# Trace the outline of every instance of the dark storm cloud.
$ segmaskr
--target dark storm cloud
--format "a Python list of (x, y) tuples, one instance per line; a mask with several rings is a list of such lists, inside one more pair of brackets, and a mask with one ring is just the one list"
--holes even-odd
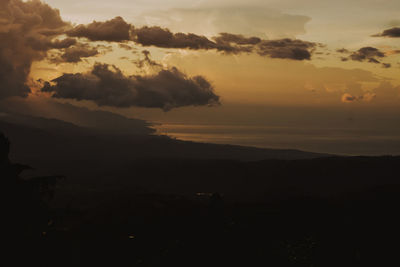
[(380, 63), (380, 61), (378, 59), (385, 57), (385, 54), (383, 52), (376, 48), (372, 47), (364, 47), (353, 53), (349, 56), (349, 59), (356, 61), (360, 61), (361, 62), (365, 61), (373, 63)]
[(61, 98), (81, 100), (90, 100), (101, 106), (128, 107), (134, 106), (154, 108), (161, 108), (165, 110), (169, 110), (173, 108), (185, 106), (212, 105), (219, 104), (219, 96), (216, 95), (212, 86), (204, 77), (200, 76), (189, 77), (176, 68), (164, 69), (153, 75), (141, 75), (126, 76), (117, 67), (104, 64), (96, 63), (91, 71), (87, 73), (65, 74), (51, 81), (51, 83), (46, 82), (41, 90), (43, 92), (50, 92), (54, 98)]
[(68, 24), (61, 19), (59, 11), (39, 1), (32, 1), (24, 2), (20, 0), (0, 0), (0, 98), (15, 96), (25, 96), (30, 93), (30, 88), (26, 85), (32, 62), (36, 60), (40, 60), (46, 57), (47, 50), (60, 47), (68, 47), (73, 43), (72, 39), (60, 40), (54, 40), (57, 35), (64, 31)]
[(83, 58), (86, 58), (95, 56), (99, 54), (99, 53), (98, 49), (87, 44), (81, 44), (81, 43), (65, 49), (64, 49), (62, 54), (51, 59), (49, 60), (53, 63), (59, 64), (60, 63), (76, 63), (81, 62)]
[(383, 32), (379, 34), (373, 35), (373, 37), (385, 37), (400, 38), (400, 27), (395, 27), (388, 29), (383, 31)]
[(90, 24), (86, 25), (81, 24), (66, 32), (67, 35), (71, 37), (83, 37), (88, 39), (92, 41), (108, 41), (119, 42), (126, 41), (130, 40), (130, 31), (132, 26), (124, 21), (122, 17), (115, 17), (115, 18), (104, 22), (100, 22), (94, 21)]

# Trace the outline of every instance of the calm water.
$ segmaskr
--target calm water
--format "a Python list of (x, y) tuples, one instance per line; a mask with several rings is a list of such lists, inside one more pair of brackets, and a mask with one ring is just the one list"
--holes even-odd
[(199, 125), (177, 124), (161, 124), (155, 126), (159, 134), (165, 134), (178, 139), (184, 140), (222, 144), (230, 144), (261, 147), (266, 148), (288, 148), (319, 152), (354, 155), (400, 155), (400, 135), (383, 133), (375, 129), (331, 128), (303, 128), (243, 125)]

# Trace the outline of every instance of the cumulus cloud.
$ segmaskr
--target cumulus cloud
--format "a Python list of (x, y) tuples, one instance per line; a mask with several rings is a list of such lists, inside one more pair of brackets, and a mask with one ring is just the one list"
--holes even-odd
[(400, 38), (400, 27), (395, 27), (385, 30), (381, 33), (373, 35), (373, 37), (387, 37), (396, 38)]
[(160, 108), (167, 111), (173, 108), (185, 106), (212, 105), (219, 105), (219, 96), (215, 94), (213, 86), (203, 76), (198, 76), (190, 77), (180, 71), (176, 68), (162, 69), (155, 74), (126, 76), (117, 67), (104, 64), (96, 63), (90, 71), (86, 73), (64, 74), (50, 82), (46, 82), (40, 91), (51, 93), (53, 97), (60, 98), (82, 100), (89, 100), (93, 101), (100, 106), (129, 107), (133, 106), (153, 108)]
[(348, 58), (354, 61), (358, 61), (362, 62), (365, 61), (373, 63), (380, 63), (380, 59), (386, 56), (385, 55), (383, 52), (376, 48), (372, 47), (364, 47), (353, 53)]
[(45, 58), (49, 49), (72, 46), (74, 42), (72, 39), (55, 40), (57, 36), (64, 31), (68, 24), (61, 19), (59, 11), (39, 1), (32, 1), (24, 2), (20, 0), (0, 0), (0, 89), (0, 98), (15, 96), (25, 96), (30, 93), (30, 88), (26, 85), (31, 66), (33, 61)]
[(100, 22), (94, 21), (90, 24), (86, 25), (81, 24), (66, 32), (67, 35), (71, 37), (83, 37), (88, 39), (92, 41), (109, 41), (120, 42), (130, 40), (130, 31), (132, 26), (126, 22), (124, 20), (122, 17), (116, 17), (112, 19), (104, 22)]

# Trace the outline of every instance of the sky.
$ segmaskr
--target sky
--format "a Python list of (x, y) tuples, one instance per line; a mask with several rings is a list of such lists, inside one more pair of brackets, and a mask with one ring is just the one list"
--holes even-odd
[[(0, 0), (0, 97), (0, 101), (13, 101), (17, 98), (40, 103), (50, 100), (114, 112), (129, 117), (167, 124), (190, 125), (196, 131), (195, 125), (254, 125), (262, 127), (281, 127), (282, 135), (288, 127), (302, 132), (306, 129), (343, 129), (348, 139), (340, 146), (341, 134), (332, 137), (331, 147), (342, 147), (334, 152), (376, 154), (399, 153), (400, 77), (400, 2), (395, 0), (341, 0), (333, 1), (311, 0), (251, 0), (247, 1), (225, 0), (172, 0), (116, 0), (112, 1), (92, 0), (50, 0), (44, 1)], [(330, 148), (322, 145), (307, 146), (303, 140), (289, 136), (286, 143), (269, 136), (267, 142), (241, 142), (231, 139), (235, 143), (263, 146), (291, 146), (319, 151)], [(352, 150), (349, 146), (357, 136), (366, 141), (359, 146), (367, 146), (364, 150)], [(208, 141), (207, 134), (196, 132), (198, 139)], [(373, 142), (376, 136), (385, 141), (385, 147)], [(255, 127), (255, 134), (266, 136), (265, 131)], [(327, 135), (315, 132), (316, 139)], [(232, 129), (222, 134), (232, 133)]]

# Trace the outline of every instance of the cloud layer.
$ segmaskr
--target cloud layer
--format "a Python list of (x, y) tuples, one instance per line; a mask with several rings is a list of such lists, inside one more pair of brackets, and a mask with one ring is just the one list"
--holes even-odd
[[(224, 54), (251, 54), (263, 57), (286, 59), (298, 61), (310, 60), (314, 52), (323, 45), (292, 38), (269, 39), (226, 32), (219, 33), (212, 37), (192, 33), (174, 32), (167, 28), (155, 26), (146, 26), (138, 27), (126, 22), (121, 16), (105, 21), (94, 21), (86, 25), (72, 25), (62, 20), (58, 11), (40, 1), (0, 0), (0, 99), (12, 96), (27, 96), (31, 91), (28, 85), (31, 82), (29, 76), (33, 62), (45, 59), (54, 64), (80, 62), (103, 53), (98, 42), (115, 42), (122, 48), (136, 51), (137, 46), (147, 47), (151, 46), (168, 49), (211, 50)], [(202, 76), (190, 77), (174, 67), (164, 68), (158, 63), (150, 59), (149, 52), (144, 51), (144, 60), (131, 61), (141, 68), (146, 64), (153, 67), (152, 74), (128, 76), (124, 75), (121, 70), (114, 66), (98, 63), (88, 72), (63, 75), (45, 84), (41, 91), (51, 93), (53, 97), (93, 101), (99, 105), (122, 107), (136, 106), (161, 108), (165, 110), (182, 106), (219, 104), (219, 98), (214, 92), (213, 86)], [(390, 68), (392, 64), (380, 62), (387, 56), (398, 53), (397, 50), (383, 52), (375, 47), (364, 47), (354, 52), (341, 49), (336, 52), (344, 54), (343, 61), (350, 60), (362, 62), (379, 63), (385, 68)], [(399, 37), (400, 28), (395, 27), (384, 31), (376, 36)], [(345, 102), (366, 99), (360, 94), (353, 94), (344, 98)], [(302, 21), (302, 28), (309, 17), (293, 17), (294, 21)]]
[(318, 45), (317, 43), (288, 38), (273, 40), (264, 40), (257, 37), (245, 37), (239, 34), (222, 33), (210, 39), (205, 36), (192, 33), (173, 33), (168, 28), (164, 28), (157, 26), (151, 26), (135, 27), (127, 23), (120, 17), (117, 17), (113, 19), (103, 22), (99, 22), (95, 21), (87, 25), (79, 25), (67, 32), (67, 36), (86, 38), (92, 41), (98, 41), (121, 42), (133, 41), (137, 44), (144, 46), (144, 47), (151, 46), (162, 48), (179, 49), (204, 50), (214, 50), (228, 54), (250, 53), (254, 52), (261, 56), (268, 56), (272, 58), (277, 58), (297, 60), (310, 60), (312, 53)]

